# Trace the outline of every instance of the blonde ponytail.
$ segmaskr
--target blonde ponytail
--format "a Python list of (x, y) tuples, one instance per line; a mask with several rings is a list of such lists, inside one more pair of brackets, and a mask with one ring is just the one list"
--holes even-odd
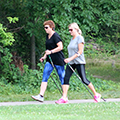
[(80, 35), (82, 35), (82, 33), (81, 29), (78, 29), (79, 36)]

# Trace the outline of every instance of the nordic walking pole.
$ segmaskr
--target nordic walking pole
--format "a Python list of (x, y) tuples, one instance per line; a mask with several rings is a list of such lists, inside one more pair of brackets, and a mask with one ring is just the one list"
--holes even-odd
[[(71, 66), (69, 63), (67, 63), (69, 67), (70, 67), (73, 72), (78, 78), (83, 84), (88, 91), (94, 99), (95, 99), (93, 95), (83, 82), (81, 80), (81, 79), (75, 71)], [(103, 99), (106, 103), (106, 100), (105, 99), (101, 97), (101, 99)]]
[[(49, 54), (48, 56), (53, 67), (54, 69), (55, 67)], [(55, 74), (57, 77), (59, 79), (57, 74), (55, 69)], [(61, 85), (59, 81), (59, 83), (62, 91), (63, 91)]]

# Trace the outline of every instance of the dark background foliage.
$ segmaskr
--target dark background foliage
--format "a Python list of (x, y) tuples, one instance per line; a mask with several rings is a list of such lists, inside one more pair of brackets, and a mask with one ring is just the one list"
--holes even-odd
[[(55, 30), (59, 33), (63, 41), (64, 47), (63, 51), (66, 57), (68, 56), (67, 49), (68, 44), (71, 37), (68, 31), (68, 25), (72, 22), (77, 22), (81, 29), (86, 42), (86, 46), (85, 50), (86, 56), (91, 57), (95, 56), (96, 54), (103, 53), (108, 54), (108, 56), (119, 53), (120, 39), (120, 1), (118, 0), (49, 0), (1, 0), (0, 3), (0, 61), (0, 79), (5, 82), (6, 85), (9, 82), (21, 84), (25, 84), (25, 80), (31, 80), (30, 84), (34, 87), (32, 79), (36, 80), (35, 86), (39, 85), (38, 84), (38, 79), (41, 79), (42, 75), (39, 73), (42, 68), (39, 62), (39, 59), (45, 50), (45, 42), (46, 34), (43, 27), (43, 22), (46, 20), (53, 20), (56, 26)], [(12, 60), (12, 52), (17, 52), (17, 57), (21, 57), (21, 59), (24, 65), (24, 71), (22, 74), (19, 70), (19, 67), (14, 67), (16, 66), (11, 64)], [(97, 44), (97, 47), (93, 46)], [(19, 81), (24, 80), (21, 82)], [(92, 48), (95, 47), (95, 49)]]

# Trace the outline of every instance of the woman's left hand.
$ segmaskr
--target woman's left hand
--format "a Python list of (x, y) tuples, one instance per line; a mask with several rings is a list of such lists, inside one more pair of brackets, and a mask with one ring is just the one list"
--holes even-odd
[(46, 55), (50, 55), (51, 53), (51, 51), (49, 50), (47, 50), (45, 51)]

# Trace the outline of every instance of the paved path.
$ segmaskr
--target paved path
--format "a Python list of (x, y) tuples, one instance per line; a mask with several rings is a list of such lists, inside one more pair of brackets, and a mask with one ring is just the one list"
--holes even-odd
[[(34, 101), (27, 101), (23, 102), (0, 102), (0, 106), (9, 106), (13, 105), (11, 106), (20, 105), (32, 105), (35, 104), (33, 105), (37, 104), (35, 105), (40, 104), (38, 105), (43, 104), (55, 104), (55, 101), (46, 101), (42, 102)], [(93, 99), (86, 99), (82, 100), (69, 100), (69, 103), (84, 103), (93, 102)], [(106, 99), (106, 102), (120, 102), (120, 98), (115, 98), (117, 99), (113, 98), (113, 100), (111, 97), (110, 99)], [(104, 102), (102, 99), (101, 102)]]

